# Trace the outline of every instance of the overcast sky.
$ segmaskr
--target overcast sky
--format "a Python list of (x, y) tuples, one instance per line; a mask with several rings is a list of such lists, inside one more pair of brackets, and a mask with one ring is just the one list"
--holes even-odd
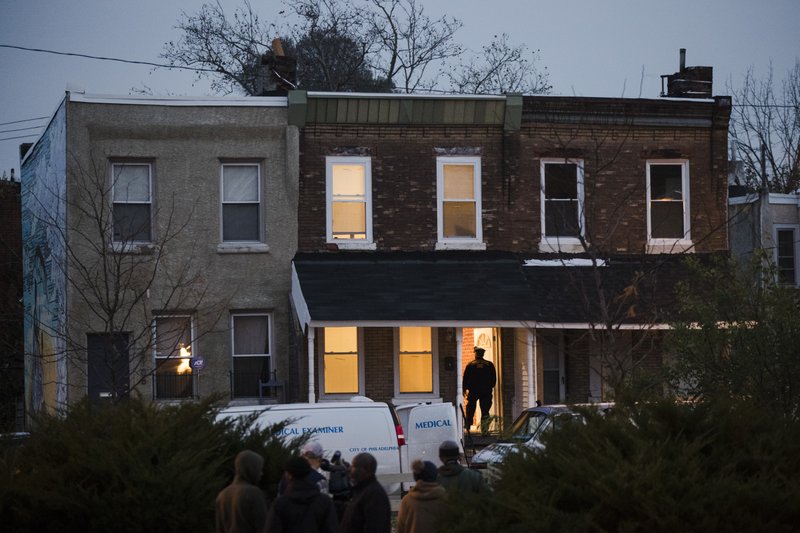
[[(714, 94), (727, 94), (728, 81), (737, 87), (748, 67), (753, 66), (758, 74), (765, 74), (771, 61), (779, 80), (800, 56), (800, 0), (422, 0), (429, 15), (451, 14), (465, 23), (456, 38), (465, 45), (477, 50), (496, 34), (507, 32), (513, 41), (541, 51), (540, 66), (547, 66), (554, 94), (657, 99), (661, 88), (660, 75), (673, 73), (678, 70), (679, 48), (687, 48), (686, 66), (714, 66)], [(0, 44), (46, 49), (158, 63), (164, 43), (179, 38), (174, 27), (182, 12), (195, 13), (204, 2), (199, 0), (0, 0)], [(19, 121), (52, 115), (69, 85), (93, 93), (125, 95), (136, 89), (148, 88), (152, 93), (197, 96), (210, 94), (207, 82), (195, 83), (194, 75), (187, 71), (170, 71), (143, 66), (0, 48), (0, 175), (14, 167), (19, 176), (18, 146), (22, 142), (32, 142), (47, 120)], [(275, 16), (282, 7), (280, 0), (251, 0), (254, 8), (265, 20), (282, 21)], [(219, 0), (227, 12), (232, 12), (241, 0)]]

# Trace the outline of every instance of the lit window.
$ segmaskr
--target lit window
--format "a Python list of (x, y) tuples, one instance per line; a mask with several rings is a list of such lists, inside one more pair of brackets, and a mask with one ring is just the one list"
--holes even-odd
[(558, 238), (568, 241), (578, 241), (584, 232), (584, 194), (583, 161), (579, 160), (541, 160), (541, 179), (542, 225), (544, 238)]
[(227, 242), (256, 242), (261, 239), (260, 228), (260, 166), (256, 164), (222, 164), (222, 241)]
[(327, 241), (345, 245), (349, 242), (362, 243), (372, 243), (371, 192), (371, 159), (364, 157), (327, 157), (326, 163), (327, 217)]
[(270, 357), (270, 317), (266, 314), (233, 314), (232, 318), (232, 337), (233, 397), (260, 397), (260, 381), (267, 381), (271, 378)]
[(439, 243), (477, 243), (482, 241), (481, 212), (481, 174), (479, 157), (437, 157), (438, 237)]
[(432, 347), (432, 330), (428, 327), (400, 327), (398, 338), (398, 354), (397, 361), (399, 372), (399, 394), (417, 393), (430, 394), (434, 392), (434, 361)]
[(648, 224), (648, 236), (650, 242), (689, 240), (688, 179), (688, 161), (683, 160), (679, 161), (667, 160), (665, 161), (648, 161), (647, 166)]
[(359, 365), (358, 342), (358, 327), (326, 327), (324, 331), (323, 379), (324, 383), (324, 394), (359, 394)]
[(155, 395), (156, 399), (188, 398), (193, 396), (193, 376), (191, 364), (192, 351), (192, 321), (190, 316), (169, 316), (155, 318)]
[(113, 242), (125, 243), (150, 242), (152, 238), (151, 229), (151, 165), (147, 163), (113, 163), (111, 167), (112, 176), (113, 218)]
[(776, 260), (777, 274), (779, 283), (789, 285), (797, 285), (797, 256), (798, 228), (790, 226), (788, 227), (776, 227), (775, 231), (776, 235)]

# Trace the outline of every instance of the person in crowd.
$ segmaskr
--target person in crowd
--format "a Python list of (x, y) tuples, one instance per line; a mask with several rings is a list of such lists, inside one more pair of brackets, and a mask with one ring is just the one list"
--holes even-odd
[(317, 483), (312, 480), (310, 474), (314, 471), (306, 457), (291, 457), (285, 466), (286, 484), (285, 491), (276, 499), (268, 519), (266, 531), (270, 533), (336, 533), (338, 529), (338, 523), (332, 500), (328, 495), (322, 493)]
[(487, 495), (490, 491), (488, 484), (479, 471), (464, 468), (459, 462), (460, 453), (458, 444), (455, 441), (449, 440), (442, 442), (439, 448), (439, 458), (442, 463), (438, 470), (438, 482), (449, 493), (471, 493), (481, 495)]
[(413, 477), (416, 483), (401, 501), (397, 519), (397, 533), (436, 533), (439, 529), (438, 522), (442, 516), (446, 491), (437, 481), (437, 468), (435, 464), (429, 461), (415, 460), (412, 464)]
[(350, 475), (352, 483), (352, 497), (345, 510), (340, 526), (340, 532), (345, 533), (391, 533), (391, 509), (389, 499), (385, 491), (376, 478), (377, 462), (374, 456), (368, 453), (359, 453), (352, 460), (350, 468)]
[[(324, 494), (329, 494), (328, 485), (328, 479), (321, 467), (324, 452), (322, 447), (318, 442), (310, 441), (303, 445), (301, 452), (301, 457), (305, 458), (311, 466), (311, 471), (309, 474), (309, 480), (319, 486), (320, 491)], [(278, 485), (278, 494), (280, 495), (284, 493), (286, 489), (288, 479), (285, 471)]]
[(264, 461), (260, 455), (250, 450), (244, 450), (237, 455), (234, 462), (235, 470), (235, 476), (232, 482), (218, 494), (215, 504), (215, 520), (217, 533), (262, 533), (266, 523), (268, 512), (268, 504), (264, 493), (258, 485), (262, 475)]
[(493, 389), (496, 384), (496, 371), (493, 363), (484, 359), (485, 349), (476, 345), (474, 349), (474, 360), (469, 363), (464, 371), (463, 378), (463, 387), (467, 397), (466, 411), (465, 415), (468, 426), (473, 425), (475, 412), (478, 402), (480, 402), (481, 416), (481, 430), (485, 433), (493, 398)]

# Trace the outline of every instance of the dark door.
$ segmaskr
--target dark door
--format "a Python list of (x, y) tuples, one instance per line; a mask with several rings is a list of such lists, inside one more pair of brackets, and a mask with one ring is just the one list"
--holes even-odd
[(91, 402), (98, 402), (127, 396), (129, 388), (129, 368), (128, 333), (106, 334), (87, 334), (88, 374), (88, 394)]

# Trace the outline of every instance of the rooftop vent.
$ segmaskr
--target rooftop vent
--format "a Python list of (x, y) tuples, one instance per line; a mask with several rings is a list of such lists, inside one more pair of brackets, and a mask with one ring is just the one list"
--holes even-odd
[[(662, 84), (661, 97), (694, 98), (711, 98), (712, 92), (713, 68), (706, 66), (685, 67), (686, 48), (680, 48), (680, 70), (674, 74), (661, 76)], [(666, 91), (663, 89), (666, 81)]]

